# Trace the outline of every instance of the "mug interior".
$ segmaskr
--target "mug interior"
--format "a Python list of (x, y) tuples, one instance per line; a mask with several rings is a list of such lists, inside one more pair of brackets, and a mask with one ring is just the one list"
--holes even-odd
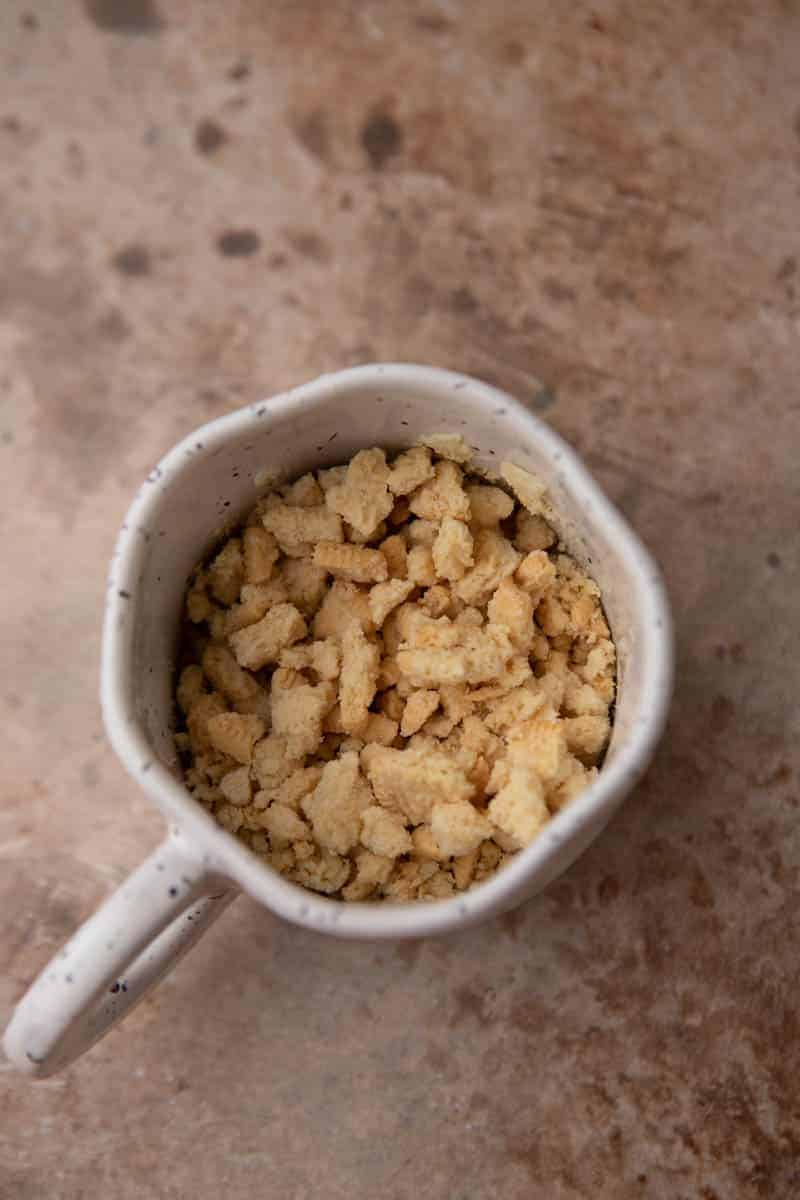
[[(194, 830), (239, 884), (293, 920), (325, 927), (330, 920), (344, 936), (380, 936), (386, 927), (405, 933), (405, 925), (378, 912), (412, 910), (415, 935), (424, 932), (423, 908), (441, 914), (432, 923), (441, 928), (501, 910), (540, 889), (567, 866), (597, 833), (644, 766), (661, 727), (669, 691), (668, 616), (657, 572), (640, 544), (564, 442), (551, 430), (508, 396), (475, 380), (430, 368), (378, 366), (341, 372), (208, 424), (174, 448), (148, 477), (130, 511), (112, 561), (104, 643), (103, 700), (109, 734), (118, 752), (168, 818)], [(244, 515), (274, 479), (289, 480), (309, 469), (343, 463), (361, 448), (378, 445), (392, 452), (407, 447), (423, 434), (460, 432), (472, 447), (477, 466), (495, 472), (505, 458), (533, 471), (546, 484), (557, 519), (555, 525), (567, 548), (598, 582), (618, 652), (618, 694), (610, 747), (599, 780), (548, 825), (539, 838), (498, 875), (459, 899), (400, 905), (348, 905), (318, 897), (283, 879), (213, 822), (184, 788), (172, 738), (174, 673), (182, 601), (189, 572)], [(362, 911), (351, 932), (345, 910)]]

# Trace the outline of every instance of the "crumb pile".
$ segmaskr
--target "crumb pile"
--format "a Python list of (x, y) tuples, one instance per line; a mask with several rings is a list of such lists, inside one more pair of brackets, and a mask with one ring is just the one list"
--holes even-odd
[(305, 475), (261, 498), (242, 526), (189, 581), (177, 700), (183, 720), (176, 740), (192, 795), (258, 856), (295, 883), (347, 901), (445, 898), (484, 879), (537, 835), (548, 820), (592, 781), (608, 741), (615, 688), (615, 651), (596, 585), (557, 544), (544, 489), (532, 475), (507, 462), (494, 482), (470, 471), (470, 450), (458, 435), (437, 435), (389, 460), (381, 448), (362, 450), (345, 465)]

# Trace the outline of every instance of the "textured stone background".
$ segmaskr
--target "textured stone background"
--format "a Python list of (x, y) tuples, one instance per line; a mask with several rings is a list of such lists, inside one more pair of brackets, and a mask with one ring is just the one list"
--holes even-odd
[(161, 825), (105, 745), (95, 691), (105, 564), (130, 494), (161, 453), (193, 426), (240, 404), (338, 366), (383, 358), (435, 363), (479, 374), (527, 399), (574, 442), (663, 563), (675, 604), (680, 676), (670, 730), (649, 777), (590, 853), (539, 899), (490, 927), (446, 940), (399, 946), (340, 944), (284, 926), (243, 898), (127, 1025), (60, 1077), (34, 1087), (0, 1065), (0, 1194), (4, 1200), (184, 1200), (186, 1196), (507, 1200), (787, 1200), (800, 1194), (798, 603), (800, 496), (800, 4), (795, 0), (597, 0), (593, 3), (348, 0), (5, 0), (0, 10), (0, 713), (0, 1022), (48, 957), (160, 838)]

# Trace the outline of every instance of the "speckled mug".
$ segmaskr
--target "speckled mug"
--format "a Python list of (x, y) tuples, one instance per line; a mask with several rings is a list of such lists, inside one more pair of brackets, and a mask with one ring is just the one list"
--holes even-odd
[[(465, 928), (522, 903), (565, 870), (594, 839), (645, 769), (663, 728), (671, 691), (673, 655), (668, 603), (658, 570), (632, 531), (564, 441), (513, 398), (477, 380), (430, 367), (388, 364), (366, 366), (335, 373), (207, 424), (170, 451), (143, 484), (122, 527), (111, 564), (102, 651), (102, 704), (108, 735), (120, 759), (169, 822), (166, 840), (82, 927), (40, 975), (16, 1009), (4, 1037), (5, 1052), (16, 1066), (36, 1077), (51, 1075), (83, 1053), (136, 1004), (243, 889), (275, 914), (310, 929), (343, 938), (417, 938)], [(171, 733), (175, 648), (184, 587), (191, 569), (225, 529), (253, 505), (268, 471), (285, 478), (344, 461), (359, 449), (377, 444), (393, 451), (409, 445), (421, 434), (460, 431), (474, 448), (477, 463), (491, 469), (507, 458), (536, 473), (547, 485), (564, 542), (599, 583), (619, 653), (619, 687), (611, 745), (601, 775), (496, 876), (452, 899), (414, 903), (343, 903), (311, 893), (279, 876), (224, 830), (192, 798), (182, 782)]]

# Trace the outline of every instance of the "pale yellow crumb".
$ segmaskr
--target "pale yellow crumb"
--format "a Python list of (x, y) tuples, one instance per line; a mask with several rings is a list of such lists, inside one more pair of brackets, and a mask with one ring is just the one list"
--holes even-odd
[(343, 898), (348, 901), (362, 901), (367, 899), (372, 895), (376, 888), (388, 881), (394, 864), (394, 859), (375, 854), (365, 849), (360, 849), (355, 852), (355, 875), (351, 882), (343, 889)]
[(390, 579), (405, 579), (407, 574), (407, 547), (404, 537), (398, 534), (393, 534), (382, 541), (378, 547), (386, 560)]
[(265, 616), (268, 611), (277, 604), (285, 602), (288, 598), (283, 580), (277, 576), (266, 583), (251, 585), (246, 583), (241, 590), (241, 603), (231, 606), (224, 615), (225, 633), (228, 637), (239, 630), (255, 623)]
[(340, 677), (339, 698), (342, 724), (345, 732), (358, 735), (363, 729), (368, 719), (368, 710), (376, 691), (380, 654), (378, 646), (373, 642), (369, 641), (357, 625), (351, 623), (342, 636), (342, 661)]
[(350, 581), (342, 580), (334, 580), (313, 620), (313, 633), (316, 639), (341, 638), (348, 626), (354, 623), (366, 633), (374, 631), (369, 609), (368, 593)]
[(417, 446), (399, 455), (392, 465), (388, 479), (388, 486), (395, 496), (404, 496), (412, 492), (433, 476), (433, 467), (429, 450), (425, 447)]
[(437, 803), (432, 806), (430, 821), (432, 835), (444, 854), (448, 856), (461, 856), (475, 849), (487, 838), (491, 835), (492, 827), (489, 819), (467, 801)]
[(418, 731), (429, 717), (434, 713), (439, 706), (439, 691), (420, 689), (411, 692), (406, 702), (400, 727), (400, 732), (403, 737), (409, 737)]
[(473, 565), (473, 538), (466, 524), (451, 517), (444, 517), (432, 547), (432, 554), (436, 575), (441, 579), (451, 581), (460, 580)]
[(291, 808), (279, 803), (274, 803), (260, 815), (260, 824), (268, 832), (272, 846), (278, 848), (299, 840), (308, 840), (311, 832), (307, 823)]
[(192, 704), (187, 715), (187, 728), (192, 749), (195, 755), (211, 748), (208, 727), (209, 719), (227, 712), (227, 706), (223, 697), (218, 693), (205, 693), (198, 696)]
[(448, 459), (462, 465), (468, 463), (472, 456), (472, 449), (466, 442), (461, 434), (439, 433), (430, 434), (419, 439), (422, 444), (428, 447), (441, 458)]
[(360, 838), (362, 845), (373, 853), (390, 859), (394, 859), (411, 851), (412, 847), (411, 838), (400, 817), (380, 806), (370, 806), (361, 813), (361, 827)]
[(467, 484), (465, 489), (470, 503), (470, 523), (479, 528), (491, 528), (495, 527), (512, 513), (514, 506), (514, 500), (501, 488), (487, 484)]
[(385, 746), (391, 746), (397, 737), (399, 729), (398, 721), (394, 720), (382, 713), (369, 712), (366, 722), (361, 731), (360, 736), (365, 744), (375, 743)]
[(434, 752), (427, 753), (417, 749), (397, 750), (369, 744), (362, 753), (362, 765), (378, 800), (386, 806), (400, 812), (415, 825), (429, 820), (432, 803), (437, 800), (449, 800), (470, 799), (474, 789), (463, 770), (445, 754)]
[(193, 705), (205, 692), (203, 670), (199, 664), (191, 664), (183, 669), (180, 675), (176, 693), (178, 704), (184, 714), (188, 714)]
[(520, 562), (520, 555), (502, 534), (492, 529), (479, 529), (475, 535), (473, 550), (474, 565), (463, 577), (453, 585), (453, 590), (465, 603), (473, 605), (486, 605), (491, 594), (507, 576), (513, 574)]
[(272, 718), (272, 732), (285, 738), (291, 755), (299, 759), (315, 753), (323, 738), (322, 723), (324, 718), (335, 702), (336, 694), (333, 684), (324, 682), (314, 685), (303, 682), (283, 687), (281, 677), (285, 669), (280, 668), (273, 675), (271, 684)]
[(298, 479), (293, 483), (285, 485), (280, 491), (287, 505), (306, 508), (318, 507), (324, 503), (324, 494), (313, 474), (308, 473)]
[(263, 691), (253, 676), (239, 665), (230, 650), (225, 645), (211, 644), (204, 650), (202, 661), (202, 669), (206, 677), (215, 689), (221, 692), (232, 701), (249, 701)]
[(249, 766), (244, 765), (222, 776), (218, 787), (228, 803), (240, 807), (245, 807), (251, 803), (252, 791)]
[(291, 754), (287, 740), (281, 736), (270, 734), (259, 741), (254, 747), (252, 759), (253, 772), (261, 788), (268, 791), (277, 787), (303, 764)]
[(404, 579), (390, 579), (385, 582), (376, 584), (370, 589), (369, 598), (370, 616), (376, 628), (380, 628), (391, 611), (407, 598), (415, 586), (413, 581)]
[(255, 670), (278, 661), (282, 650), (305, 636), (307, 632), (307, 625), (298, 611), (292, 604), (280, 603), (271, 608), (261, 620), (230, 635), (229, 641), (240, 666)]
[(435, 464), (434, 477), (425, 483), (412, 494), (409, 504), (411, 512), (417, 516), (428, 520), (439, 521), (447, 515), (464, 521), (469, 520), (470, 510), (469, 500), (463, 488), (463, 473), (457, 464), (446, 460)]
[(472, 851), (454, 858), (452, 864), (452, 870), (456, 887), (461, 890), (468, 888), (474, 877), (480, 854), (480, 847), (475, 847)]
[(324, 849), (339, 854), (347, 854), (358, 842), (362, 815), (373, 803), (372, 791), (360, 771), (358, 754), (350, 752), (324, 766), (320, 781), (315, 790), (301, 801), (301, 808), (311, 822), (316, 842)]
[(326, 490), (325, 499), (328, 508), (342, 517), (362, 536), (371, 536), (379, 524), (392, 510), (394, 499), (388, 488), (389, 471), (384, 452), (377, 448), (359, 451), (349, 463), (343, 481)]
[(549, 819), (549, 812), (545, 802), (543, 786), (537, 774), (521, 766), (511, 770), (508, 782), (498, 792), (489, 803), (488, 812), (490, 821), (511, 840), (513, 849), (520, 849), (529, 844)]
[(430, 861), (443, 862), (449, 857), (438, 844), (428, 823), (415, 826), (411, 833), (412, 847), (412, 856), (416, 859), (423, 861)]
[(409, 550), (407, 558), (407, 567), (408, 579), (414, 586), (427, 587), (432, 586), (438, 581), (431, 548), (426, 545), (416, 545)]
[(265, 732), (264, 722), (256, 716), (233, 713), (222, 713), (208, 719), (208, 738), (214, 748), (242, 763), (250, 763), (254, 745)]
[(279, 550), (275, 536), (262, 527), (254, 526), (245, 529), (243, 533), (244, 581), (248, 584), (256, 584), (265, 583), (271, 578), (275, 564), (279, 556)]
[(344, 544), (340, 545), (333, 542), (321, 541), (314, 547), (313, 560), (315, 565), (324, 569), (337, 577), (359, 583), (369, 583), (386, 581), (388, 577), (388, 565), (383, 555), (379, 550)]
[(306, 619), (310, 619), (316, 612), (325, 594), (328, 584), (328, 576), (325, 569), (314, 564), (310, 558), (300, 557), (285, 560), (281, 568), (280, 576), (284, 584), (288, 601), (296, 606)]
[(531, 515), (540, 515), (546, 511), (546, 486), (530, 472), (508, 461), (503, 461), (500, 467), (500, 473), (502, 477), (509, 485), (518, 499)]
[(340, 544), (343, 540), (343, 531), (340, 517), (323, 505), (312, 508), (297, 507), (278, 502), (274, 507), (264, 514), (262, 520), (265, 528), (274, 534), (283, 552), (298, 550), (305, 554), (309, 545), (323, 541)]
[(244, 572), (241, 541), (237, 538), (230, 538), (209, 566), (208, 577), (209, 586), (213, 595), (221, 604), (230, 605), (237, 600), (243, 582)]
[(409, 522), (405, 529), (405, 533), (410, 546), (423, 545), (432, 546), (437, 536), (440, 526), (438, 521), (419, 518)]
[(555, 533), (541, 514), (534, 515), (521, 508), (515, 518), (515, 531), (514, 543), (517, 549), (524, 553), (539, 550), (546, 550), (553, 546), (557, 540)]

